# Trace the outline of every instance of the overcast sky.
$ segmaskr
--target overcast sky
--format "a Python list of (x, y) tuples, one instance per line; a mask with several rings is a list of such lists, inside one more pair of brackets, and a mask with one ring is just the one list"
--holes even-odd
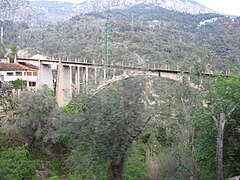
[[(194, 0), (208, 7), (209, 8), (218, 12), (230, 15), (236, 15), (240, 16), (240, 0)], [(54, 0), (54, 1), (71, 2), (75, 2), (77, 3), (85, 1), (86, 0)]]
[(209, 8), (222, 13), (232, 15), (236, 15), (240, 16), (240, 0), (194, 0), (208, 7)]

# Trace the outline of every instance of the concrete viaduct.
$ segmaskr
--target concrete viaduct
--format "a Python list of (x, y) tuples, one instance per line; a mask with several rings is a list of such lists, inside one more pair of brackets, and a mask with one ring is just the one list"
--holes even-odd
[(52, 59), (46, 60), (37, 59), (17, 58), (17, 62), (22, 63), (29, 63), (35, 65), (39, 67), (38, 74), (38, 79), (36, 84), (36, 88), (39, 89), (44, 85), (46, 85), (51, 88), (53, 88), (53, 82), (54, 80), (52, 70), (53, 65), (57, 67), (56, 90), (56, 95), (57, 101), (59, 106), (64, 106), (72, 99), (73, 95), (82, 92), (90, 92), (99, 91), (109, 84), (115, 81), (121, 80), (127, 78), (131, 76), (138, 76), (142, 75), (151, 76), (155, 76), (172, 79), (173, 80), (180, 81), (183, 79), (180, 75), (181, 71), (179, 70), (170, 70), (166, 67), (157, 67), (155, 66), (151, 68), (136, 67), (120, 65), (107, 65), (94, 63), (84, 62), (80, 62), (77, 60), (72, 61), (64, 60), (56, 60)]

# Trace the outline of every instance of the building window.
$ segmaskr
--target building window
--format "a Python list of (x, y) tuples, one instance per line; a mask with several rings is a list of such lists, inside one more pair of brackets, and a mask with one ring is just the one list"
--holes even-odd
[(22, 76), (22, 72), (16, 72), (16, 76)]
[(37, 72), (33, 72), (33, 76), (37, 76)]
[(27, 72), (27, 76), (32, 76), (32, 72)]
[(7, 76), (13, 76), (14, 75), (13, 72), (7, 72)]
[(36, 86), (36, 82), (29, 82), (29, 87), (35, 87)]

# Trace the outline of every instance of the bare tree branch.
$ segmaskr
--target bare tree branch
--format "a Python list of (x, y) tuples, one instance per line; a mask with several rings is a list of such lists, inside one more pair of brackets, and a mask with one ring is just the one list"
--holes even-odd
[(230, 111), (228, 112), (226, 117), (229, 117), (231, 114), (237, 107), (238, 105), (239, 107), (240, 103), (237, 103), (236, 105), (232, 107)]
[(217, 120), (216, 116), (212, 115), (212, 119), (213, 119), (217, 127), (218, 127), (218, 118)]

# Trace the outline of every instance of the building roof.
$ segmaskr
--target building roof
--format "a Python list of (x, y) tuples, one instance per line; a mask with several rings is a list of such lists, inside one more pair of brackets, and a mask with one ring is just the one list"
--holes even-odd
[(33, 70), (37, 70), (40, 69), (36, 66), (32, 64), (28, 63), (21, 62), (20, 64), (19, 62), (19, 64), (27, 67)]
[(37, 54), (32, 56), (31, 55), (30, 59), (36, 59), (47, 60), (52, 58), (50, 57), (45, 55)]
[(35, 65), (33, 68), (33, 65), (25, 65), (14, 63), (0, 63), (0, 71), (33, 71), (37, 70), (37, 68)]

